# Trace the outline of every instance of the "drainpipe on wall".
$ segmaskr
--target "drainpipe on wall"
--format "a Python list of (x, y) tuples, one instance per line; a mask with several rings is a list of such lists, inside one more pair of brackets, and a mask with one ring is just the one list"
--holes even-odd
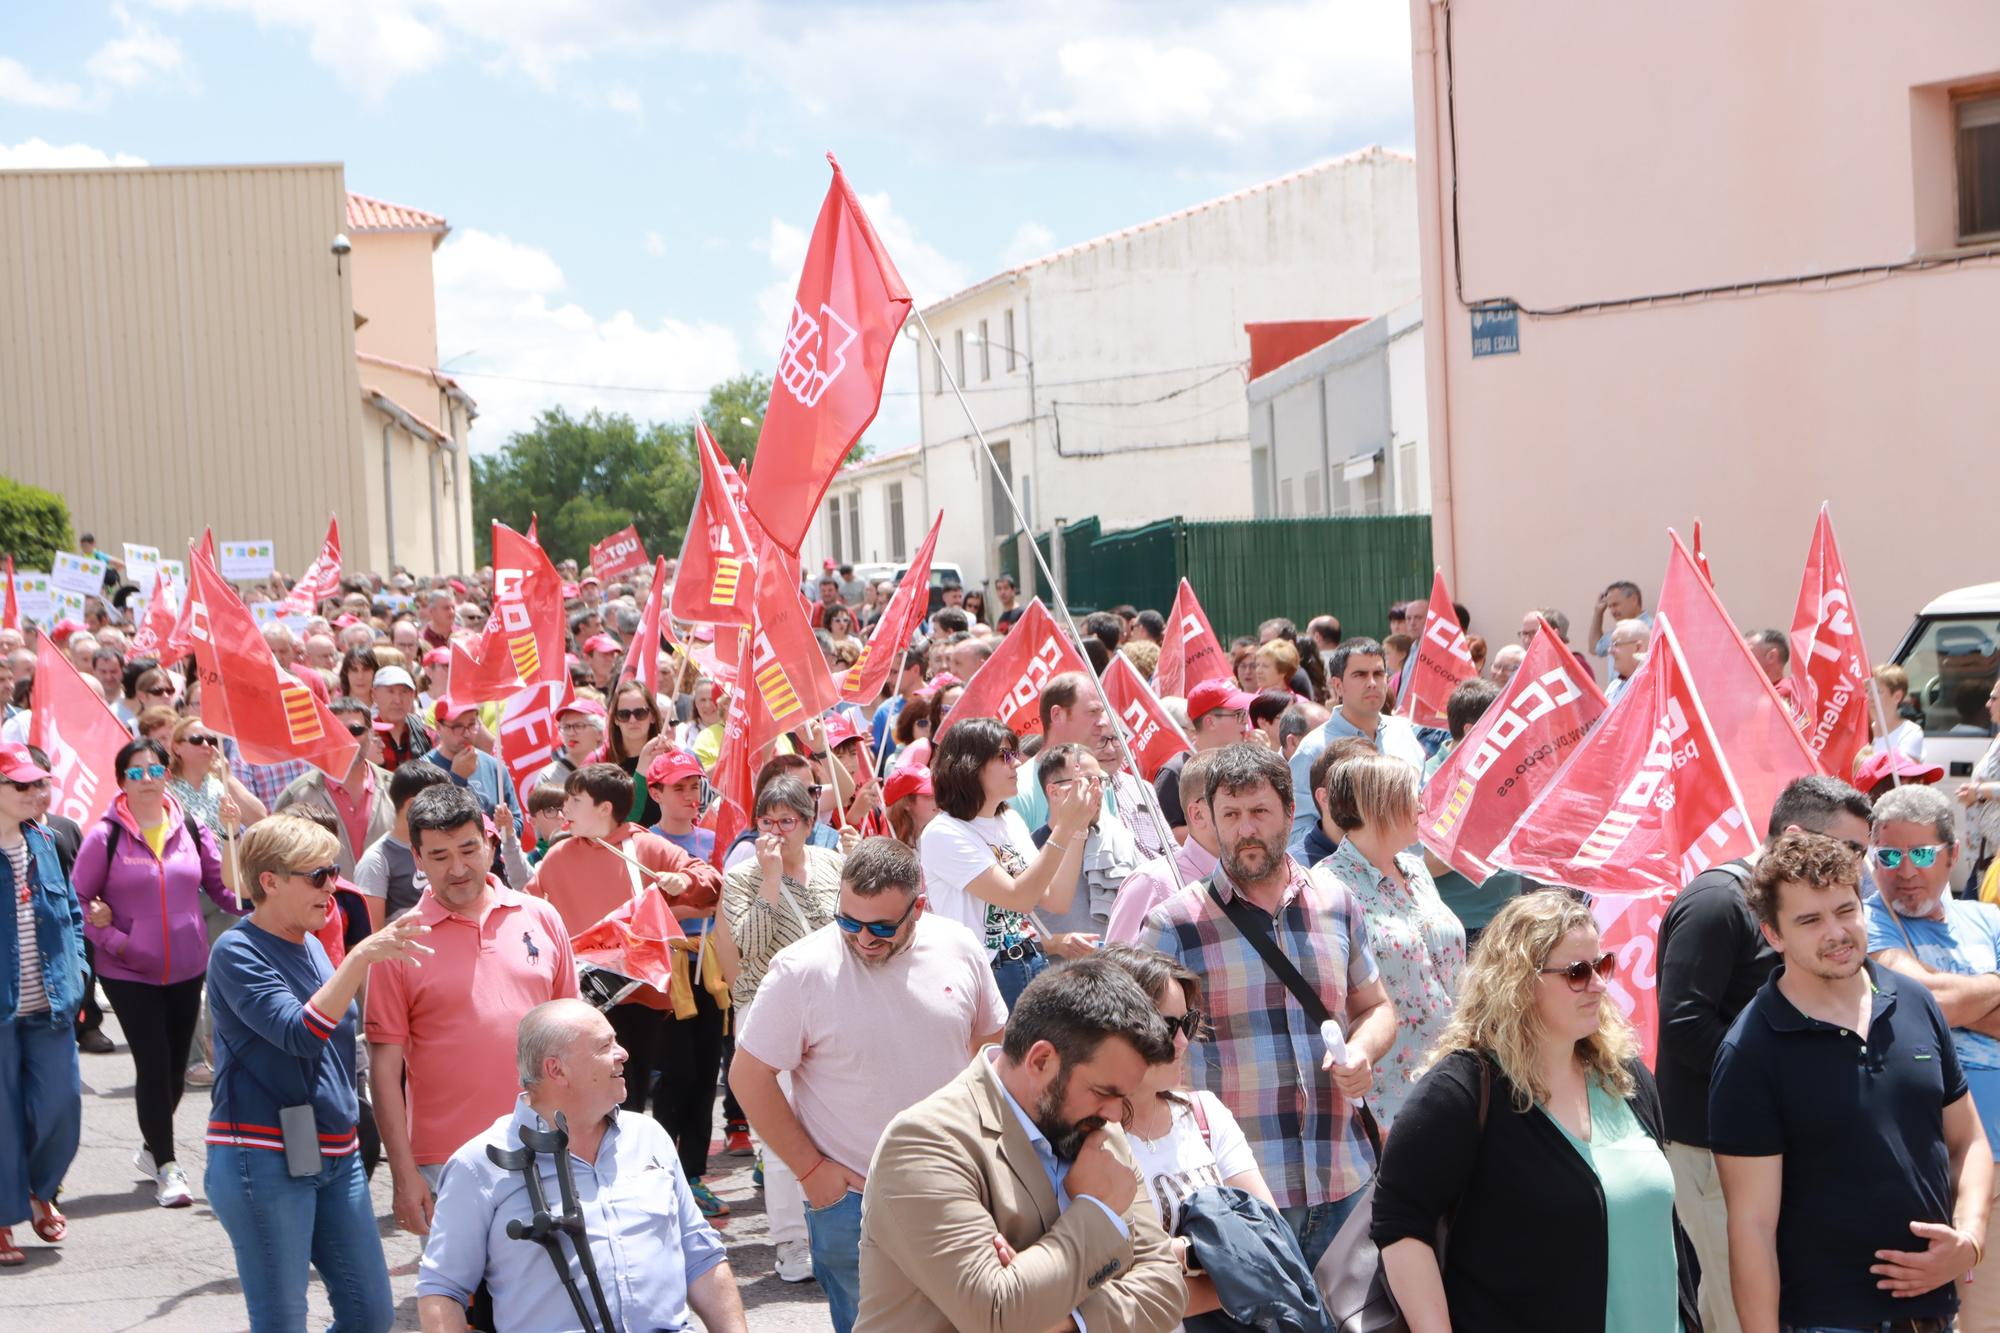
[(385, 420), (383, 429), (384, 528), (387, 546), (387, 563), (392, 572), (396, 565), (395, 508), (393, 493), (393, 424)]
[(1424, 284), (1422, 292), (1434, 563), (1443, 569), (1450, 586), (1464, 595), (1456, 563), (1455, 496), (1453, 486), (1447, 319), (1458, 315), (1449, 302), (1454, 280), (1448, 243), (1449, 205), (1452, 183), (1447, 177), (1449, 165), (1441, 138), (1438, 20), (1447, 0), (1411, 0), (1415, 126), (1421, 170), (1418, 174), (1420, 243), (1433, 280)]

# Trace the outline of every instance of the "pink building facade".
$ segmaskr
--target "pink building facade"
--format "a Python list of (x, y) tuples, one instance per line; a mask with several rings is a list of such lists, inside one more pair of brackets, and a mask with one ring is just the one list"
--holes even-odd
[[(1854, 0), (1700, 0), (1669, 6), (1550, 0), (1528, 5), (1411, 0), (1434, 552), (1482, 633), (1509, 637), (1523, 610), (1549, 604), (1570, 614), (1579, 646), (1598, 592), (1616, 578), (1639, 582), (1650, 606), (1665, 564), (1666, 530), (1700, 518), (1718, 585), (1741, 627), (1788, 626), (1817, 507), (1829, 500), (1871, 650), (1883, 661), (1915, 611), (1941, 591), (2000, 577), (2000, 127), (2000, 5), (1963, 0), (1884, 8)], [(1479, 308), (1502, 300), (1519, 306), (1511, 325)]]

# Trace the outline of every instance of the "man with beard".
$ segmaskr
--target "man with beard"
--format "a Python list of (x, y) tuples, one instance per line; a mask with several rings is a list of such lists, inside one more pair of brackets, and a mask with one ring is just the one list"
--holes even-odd
[[(1265, 747), (1242, 742), (1212, 753), (1205, 795), (1221, 864), (1209, 880), (1188, 886), (1151, 913), (1141, 936), (1200, 978), (1214, 1037), (1189, 1050), (1189, 1077), (1227, 1104), (1245, 1133), (1273, 1199), (1297, 1237), (1308, 1266), (1315, 1266), (1371, 1177), (1375, 1166), (1350, 1104), (1371, 1088), (1374, 1065), (1388, 1053), (1396, 1037), (1395, 1012), (1380, 978), (1361, 909), (1332, 877), (1312, 877), (1285, 851), (1295, 802), (1287, 763)], [(1276, 944), (1310, 993), (1310, 1005), (1267, 964), (1244, 930), (1255, 930)], [(1346, 1059), (1337, 1066), (1326, 1059), (1321, 1022), (1329, 1016), (1343, 1031)], [(1375, 654), (1372, 668), (1379, 687), (1381, 657)]]
[[(1413, 727), (1406, 719), (1383, 711), (1390, 694), (1384, 647), (1373, 639), (1357, 638), (1342, 643), (1329, 658), (1329, 680), (1339, 704), (1326, 723), (1301, 741), (1289, 760), (1292, 788), (1301, 793), (1309, 792), (1312, 764), (1330, 743), (1354, 736), (1369, 740), (1378, 752), (1409, 760), (1422, 771), (1428, 757)], [(1319, 818), (1309, 799), (1297, 809), (1290, 834), (1291, 849), (1298, 852)]]
[(968, 930), (925, 913), (920, 864), (915, 850), (889, 837), (873, 837), (860, 842), (842, 867), (839, 910), (832, 923), (776, 955), (739, 1035), (729, 1081), (758, 1136), (794, 1170), (805, 1192), (813, 1274), (827, 1294), (833, 1326), (840, 1333), (852, 1330), (860, 1302), (861, 1194), (877, 1143), (892, 1118), (943, 1087), (964, 1068), (968, 1055), (999, 1039), (1007, 1013), (983, 950)]
[[(1876, 962), (1924, 985), (1952, 1027), (1951, 1038), (1990, 1146), (2000, 1145), (2000, 936), (2000, 909), (1989, 903), (1952, 896), (1950, 882), (1958, 853), (1954, 802), (1934, 787), (1906, 784), (1884, 794), (1874, 806), (1870, 853), (1877, 889), (1866, 901), (1869, 954)], [(1968, 1332), (2000, 1329), (2000, 1262), (1959, 1282), (1959, 1328)]]
[[(862, 1306), (854, 1327), (867, 1333), (939, 1333), (976, 1327), (995, 1333), (1042, 1333), (1072, 1326), (1094, 1333), (1161, 1333), (1180, 1324), (1186, 1287), (1154, 1208), (1139, 1192), (1135, 1161), (1119, 1127), (1149, 1067), (1172, 1060), (1175, 1046), (1165, 1022), (1130, 974), (1111, 960), (1091, 958), (1047, 970), (1027, 985), (1010, 1015), (1000, 1047), (982, 1049), (953, 1081), (891, 1121), (878, 1144), (866, 1183), (860, 1250)], [(900, 1058), (902, 1031), (884, 1022), (871, 1070), (879, 1075)]]
[(1710, 1095), (1709, 1136), (1727, 1206), (1729, 1259), (1736, 1313), (1744, 1333), (1774, 1333), (1785, 1328), (1945, 1330), (1960, 1304), (1951, 1284), (1976, 1268), (1983, 1250), (1994, 1164), (1945, 1016), (1925, 986), (1868, 959), (1858, 858), (1836, 838), (1798, 831), (1780, 836), (1760, 856), (1746, 893), (1763, 933), (1784, 963), (1743, 1010), (1719, 1049)]

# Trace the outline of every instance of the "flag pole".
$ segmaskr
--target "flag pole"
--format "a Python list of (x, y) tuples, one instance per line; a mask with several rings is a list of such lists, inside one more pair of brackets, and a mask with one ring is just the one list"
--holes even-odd
[[(911, 314), (932, 350), (941, 377), (952, 392), (985, 459), (989, 472), (1005, 494), (1019, 531), (1029, 531), (1028, 520), (1006, 473), (1002, 470), (954, 375), (947, 369), (943, 352), (918, 307), (912, 302)], [(1110, 719), (1126, 768), (1149, 794), (1143, 803), (1162, 840), (1162, 854), (1178, 888), (1186, 888), (1175, 855), (1178, 845), (1143, 776), (1126, 737), (1124, 727), (1097, 671), (1086, 672)], [(1057, 612), (1058, 623), (1088, 661), (1063, 588), (1058, 584), (1037, 543), (1030, 541), (1040, 578), (1047, 581)]]

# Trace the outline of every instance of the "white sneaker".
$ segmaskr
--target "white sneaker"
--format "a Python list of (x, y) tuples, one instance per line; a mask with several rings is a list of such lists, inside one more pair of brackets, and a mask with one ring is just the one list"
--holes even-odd
[(190, 1206), (194, 1200), (184, 1170), (177, 1163), (169, 1163), (158, 1175), (157, 1202), (162, 1208), (181, 1208)]
[(150, 1150), (143, 1146), (135, 1154), (133, 1160), (134, 1169), (145, 1179), (157, 1183), (159, 1172)]
[(795, 1240), (780, 1243), (776, 1248), (776, 1274), (783, 1281), (790, 1283), (802, 1283), (814, 1279), (809, 1242)]

